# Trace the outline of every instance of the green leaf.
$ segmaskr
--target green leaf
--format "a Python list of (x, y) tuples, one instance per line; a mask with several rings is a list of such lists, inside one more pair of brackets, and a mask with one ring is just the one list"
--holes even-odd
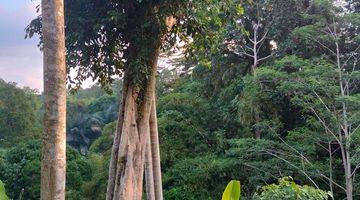
[(245, 11), (245, 10), (243, 6), (238, 4), (236, 7), (236, 13), (239, 15), (243, 15)]
[(5, 187), (4, 183), (0, 180), (0, 200), (8, 200), (8, 198), (5, 191)]
[(223, 200), (239, 200), (240, 198), (240, 187), (241, 189), (240, 181), (232, 180), (233, 181), (229, 182), (223, 194), (222, 199)]

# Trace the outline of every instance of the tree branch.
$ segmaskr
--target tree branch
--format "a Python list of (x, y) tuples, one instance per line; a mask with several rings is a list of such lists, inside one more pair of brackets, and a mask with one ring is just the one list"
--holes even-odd
[(265, 60), (273, 56), (275, 53), (271, 53), (271, 54), (265, 57), (261, 58), (258, 59), (258, 63), (259, 62), (263, 60)]

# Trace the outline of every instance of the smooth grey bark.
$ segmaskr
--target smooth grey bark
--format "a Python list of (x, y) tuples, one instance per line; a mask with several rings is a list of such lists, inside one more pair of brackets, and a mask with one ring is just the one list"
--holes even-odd
[[(333, 189), (333, 169), (332, 165), (333, 159), (332, 160), (333, 155), (332, 157), (333, 152), (332, 150), (331, 141), (329, 141), (328, 144), (329, 160), (329, 186), (331, 194), (332, 194), (334, 194)], [(334, 199), (334, 197), (335, 196), (331, 195), (331, 199), (335, 200)]]
[(145, 165), (145, 175), (146, 193), (146, 199), (149, 200), (154, 200), (156, 199), (155, 194), (154, 178), (153, 165), (152, 153), (151, 144), (150, 138), (149, 138), (146, 145)]
[(157, 121), (156, 102), (156, 96), (154, 92), (153, 97), (153, 99), (150, 118), (150, 129), (151, 149), (152, 161), (153, 169), (153, 173), (155, 196), (156, 200), (163, 200), (162, 178), (161, 172), (160, 151), (159, 137)]
[[(342, 103), (342, 119), (341, 128), (342, 132), (340, 130), (339, 135), (341, 137), (341, 141), (345, 140), (345, 147), (340, 148), (345, 152), (342, 152), (344, 168), (345, 175), (346, 191), (347, 200), (353, 200), (353, 179), (351, 157), (351, 148), (350, 139), (351, 133), (349, 133), (348, 115), (346, 102), (345, 104), (344, 100)], [(339, 80), (340, 92), (341, 97), (345, 98), (350, 94), (345, 91), (347, 90), (344, 81), (342, 67), (340, 60), (341, 56), (340, 50), (338, 42), (338, 37), (336, 28), (334, 27), (333, 37), (335, 38), (336, 54), (336, 60), (338, 71)], [(345, 138), (343, 138), (342, 133), (343, 131), (344, 137)]]
[(64, 7), (63, 0), (42, 0), (42, 22), (43, 44), (43, 51), (44, 55), (43, 59), (44, 69), (44, 107), (45, 111), (44, 118), (44, 129), (42, 143), (41, 181), (41, 200), (65, 200), (66, 159), (66, 76), (65, 51), (64, 14)]

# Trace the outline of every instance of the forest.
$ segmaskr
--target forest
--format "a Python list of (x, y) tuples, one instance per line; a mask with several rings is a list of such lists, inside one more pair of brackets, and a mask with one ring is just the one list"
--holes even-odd
[[(181, 0), (111, 0), (107, 1), (89, 0), (64, 0), (66, 70), (62, 70), (68, 86), (54, 86), (57, 79), (44, 79), (45, 89), (41, 92), (0, 79), (0, 200), (14, 199), (29, 200), (43, 199), (96, 200), (208, 200), (221, 199), (226, 186), (232, 180), (240, 181), (239, 197), (228, 199), (269, 200), (281, 199), (296, 200), (352, 200), (360, 199), (360, 180), (358, 176), (360, 164), (360, 2), (356, 0), (201, 0), (197, 1)], [(50, 115), (46, 114), (53, 105), (61, 107), (62, 103), (66, 109), (63, 118), (66, 125), (66, 185), (63, 197), (46, 197), (47, 186), (43, 180), (46, 158), (45, 150), (53, 140), (42, 134), (54, 130), (52, 115), (62, 113), (61, 109)], [(45, 56), (53, 51), (46, 26), (50, 27), (44, 3), (52, 1), (43, 0), (43, 12), (26, 27), (25, 37), (41, 36), (40, 46)], [(159, 158), (157, 158), (152, 136), (153, 131), (158, 132)], [(80, 86), (86, 78), (94, 80), (95, 84), (87, 89)], [(56, 98), (49, 93), (53, 91), (67, 93)], [(165, 65), (157, 67), (158, 60), (167, 61)], [(71, 70), (77, 71), (75, 76), (65, 75)], [(54, 56), (50, 56), (45, 62), (49, 64)], [(57, 71), (49, 69), (48, 75)], [(123, 146), (126, 137), (128, 144)]]

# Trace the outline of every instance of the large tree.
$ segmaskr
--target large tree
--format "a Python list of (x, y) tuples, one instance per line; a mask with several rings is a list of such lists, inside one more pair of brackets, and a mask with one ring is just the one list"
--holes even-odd
[[(206, 0), (199, 1), (179, 0), (122, 0), (114, 1), (82, 0), (78, 1), (65, 1), (65, 19), (67, 38), (66, 42), (68, 67), (77, 71), (77, 76), (69, 79), (72, 85), (79, 86), (83, 80), (89, 77), (100, 82), (106, 89), (116, 76), (122, 75), (123, 81), (122, 98), (110, 165), (107, 199), (141, 199), (145, 156), (147, 163), (146, 172), (147, 180), (154, 180), (146, 183), (148, 199), (162, 199), (159, 152), (158, 148), (155, 100), (155, 81), (157, 61), (161, 47), (168, 46), (175, 43), (177, 38), (185, 39), (184, 35), (190, 35), (195, 39), (203, 36), (204, 32), (199, 31), (204, 26), (195, 18), (199, 16), (207, 19), (206, 12), (217, 14), (220, 9), (228, 9), (227, 5), (238, 4), (242, 1), (228, 0), (224, 1)], [(27, 30), (30, 37), (35, 33), (41, 34), (41, 15), (37, 19), (33, 20)], [(210, 23), (216, 29), (222, 19), (217, 18), (211, 19)], [(200, 12), (201, 10), (201, 15), (195, 15)]]
[[(223, 30), (216, 32), (216, 37), (211, 38), (215, 50), (209, 57), (206, 67), (211, 67), (215, 72), (209, 83), (213, 85), (211, 92), (215, 96), (220, 92), (215, 88), (219, 88), (232, 77), (247, 73), (256, 76), (257, 69), (267, 61), (271, 61), (271, 57), (275, 56), (275, 51), (277, 47), (284, 44), (293, 29), (302, 24), (306, 23), (302, 15), (309, 6), (307, 0), (260, 0), (258, 1), (244, 1), (243, 6), (236, 7), (236, 13), (240, 13), (240, 15), (230, 15), (231, 20)], [(250, 126), (254, 133), (254, 137), (259, 138), (264, 138), (266, 130), (262, 130), (262, 122), (265, 114), (262, 106), (263, 102), (257, 102), (256, 96), (247, 96), (245, 94), (239, 96), (244, 106), (239, 113), (241, 124), (246, 126)], [(197, 54), (196, 57), (203, 57), (204, 54)], [(224, 61), (229, 62), (225, 66)], [(211, 16), (212, 20), (217, 18)], [(212, 48), (207, 47), (206, 51)], [(283, 52), (278, 52), (279, 55)]]
[(360, 48), (358, 35), (360, 24), (360, 15), (355, 12), (346, 12), (339, 7), (335, 7), (332, 1), (325, 1), (320, 4), (314, 4), (319, 8), (323, 9), (325, 14), (312, 14), (318, 18), (314, 24), (299, 28), (294, 32), (294, 36), (298, 38), (300, 43), (307, 43), (310, 49), (312, 47), (323, 52), (322, 55), (326, 57), (333, 65), (338, 89), (335, 98), (337, 102), (331, 103), (322, 100), (325, 99), (316, 93), (317, 101), (321, 102), (328, 115), (330, 115), (328, 120), (315, 109), (310, 108), (314, 114), (321, 123), (325, 132), (332, 136), (333, 141), (338, 144), (340, 149), (345, 179), (345, 190), (347, 200), (353, 200), (353, 185), (355, 178), (356, 172), (360, 166), (357, 162), (357, 148), (354, 144), (356, 140), (356, 134), (360, 126), (358, 118), (359, 98), (358, 94), (359, 86), (359, 70)]
[(65, 41), (64, 18), (64, 9), (63, 0), (42, 0), (42, 29), (44, 60), (44, 106), (45, 110), (44, 121), (44, 128), (42, 148), (41, 179), (41, 199), (46, 200), (58, 199), (57, 200), (65, 199), (66, 160), (66, 76), (65, 53)]

